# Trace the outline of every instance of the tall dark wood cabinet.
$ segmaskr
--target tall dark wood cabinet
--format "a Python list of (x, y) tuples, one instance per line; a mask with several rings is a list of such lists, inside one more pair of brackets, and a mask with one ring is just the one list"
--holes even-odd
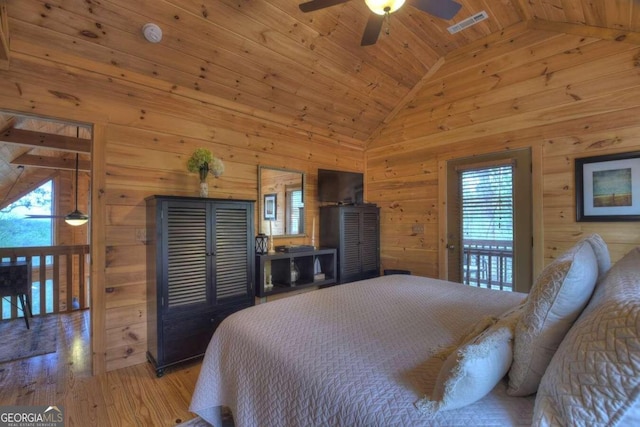
[(163, 374), (165, 367), (200, 356), (204, 353), (214, 331), (224, 318), (234, 312), (254, 304), (254, 202), (200, 198), (161, 196), (147, 197), (147, 302), (148, 360), (153, 363), (158, 377)]
[(320, 247), (335, 247), (338, 251), (338, 283), (345, 283), (379, 276), (380, 267), (379, 208), (374, 205), (351, 205), (320, 206)]

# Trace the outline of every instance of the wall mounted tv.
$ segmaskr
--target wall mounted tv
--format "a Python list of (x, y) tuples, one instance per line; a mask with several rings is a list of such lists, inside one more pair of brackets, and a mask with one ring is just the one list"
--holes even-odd
[(342, 204), (363, 204), (363, 173), (341, 171), (322, 169), (318, 169), (318, 198), (320, 202), (326, 202)]

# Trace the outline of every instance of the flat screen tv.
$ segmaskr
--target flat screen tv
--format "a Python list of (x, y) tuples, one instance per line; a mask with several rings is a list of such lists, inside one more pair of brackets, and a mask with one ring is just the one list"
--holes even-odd
[(320, 202), (327, 202), (341, 204), (363, 204), (363, 173), (341, 171), (322, 169), (318, 169), (318, 198)]

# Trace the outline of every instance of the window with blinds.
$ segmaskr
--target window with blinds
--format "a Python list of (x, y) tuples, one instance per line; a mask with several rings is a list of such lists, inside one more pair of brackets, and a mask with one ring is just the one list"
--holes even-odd
[(287, 200), (286, 208), (288, 221), (289, 230), (286, 230), (286, 234), (301, 234), (303, 231), (301, 220), (303, 217), (304, 204), (302, 198), (302, 192), (301, 188), (296, 190), (288, 190), (286, 194)]
[(497, 240), (512, 241), (513, 237), (514, 208), (513, 201), (513, 165), (507, 165), (481, 169), (461, 171), (461, 203), (463, 220), (462, 225), (462, 231), (463, 239)]
[(514, 168), (512, 164), (460, 171), (460, 204), (462, 216), (461, 226), (463, 251), (462, 256), (463, 283), (475, 286), (506, 290), (512, 290), (513, 278), (514, 197), (513, 185), (514, 179)]

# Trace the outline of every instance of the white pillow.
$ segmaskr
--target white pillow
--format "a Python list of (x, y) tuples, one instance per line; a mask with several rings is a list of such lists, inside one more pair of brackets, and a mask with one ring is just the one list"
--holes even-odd
[(462, 345), (447, 358), (441, 368), (432, 393), (430, 397), (425, 397), (416, 403), (416, 407), (425, 415), (435, 415), (438, 411), (456, 409), (473, 403), (486, 396), (506, 374), (512, 362), (512, 350), (513, 330), (517, 321), (521, 314), (520, 305), (500, 316), (494, 324), (482, 332), (476, 337)]
[(598, 271), (596, 257), (590, 243), (584, 239), (555, 260), (544, 269), (534, 284), (526, 301), (523, 313), (515, 329), (513, 363), (509, 372), (509, 381), (508, 394), (515, 396), (526, 396), (536, 392), (541, 379), (558, 346), (591, 297), (597, 279)]
[(592, 298), (559, 347), (542, 379), (536, 399), (533, 420), (533, 425), (544, 426), (568, 425), (575, 426), (631, 426), (640, 420), (640, 248), (635, 248), (613, 266), (604, 280), (597, 286)]
[(596, 257), (598, 268), (598, 280), (600, 280), (604, 277), (611, 267), (611, 260), (609, 251), (606, 243), (599, 234), (591, 234), (584, 239), (590, 244), (593, 250)]

